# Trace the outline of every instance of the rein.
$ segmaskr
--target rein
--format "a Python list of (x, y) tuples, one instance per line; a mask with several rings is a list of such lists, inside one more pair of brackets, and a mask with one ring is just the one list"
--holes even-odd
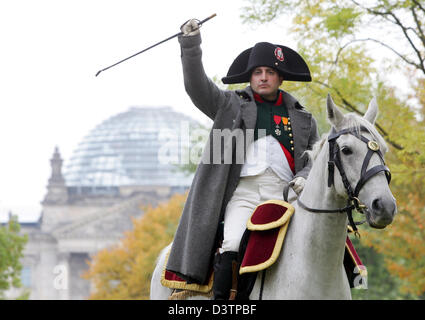
[[(367, 221), (355, 222), (352, 215), (354, 209), (363, 214), (368, 210), (367, 206), (361, 203), (358, 197), (359, 192), (366, 182), (375, 175), (382, 171), (384, 171), (389, 184), (391, 180), (391, 174), (389, 169), (385, 164), (379, 145), (376, 141), (370, 140), (359, 134), (357, 128), (349, 128), (336, 132), (333, 127), (328, 139), (329, 145), (328, 178), (328, 187), (331, 187), (334, 183), (334, 177), (335, 165), (337, 168), (341, 177), (348, 196), (347, 200), (347, 204), (345, 207), (336, 209), (318, 209), (307, 207), (298, 197), (297, 201), (301, 208), (314, 213), (341, 213), (346, 212), (351, 227), (356, 235), (359, 235), (356, 225), (362, 224)], [(362, 165), (360, 178), (353, 191), (353, 190), (349, 182), (342, 164), (340, 153), (340, 149), (336, 141), (338, 137), (345, 134), (349, 134), (353, 135), (368, 145), (368, 151)], [(374, 154), (378, 154), (382, 164), (367, 170), (371, 158)], [(362, 131), (368, 131), (363, 125), (360, 129)]]

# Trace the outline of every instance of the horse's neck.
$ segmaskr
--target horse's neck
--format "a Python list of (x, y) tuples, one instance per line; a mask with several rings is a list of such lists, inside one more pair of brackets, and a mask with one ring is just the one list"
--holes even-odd
[[(350, 299), (350, 290), (343, 267), (344, 246), (346, 235), (346, 229), (347, 219), (345, 214), (339, 213), (313, 213), (302, 209), (294, 202), (295, 212), (290, 222), (288, 232), (285, 239), (283, 251), (278, 263), (273, 266), (266, 279), (264, 294), (264, 299)], [(325, 170), (327, 162), (326, 152), (322, 150), (312, 167), (310, 174), (300, 198), (309, 208), (328, 209), (337, 208), (340, 204), (331, 189), (327, 187), (327, 174)], [(258, 284), (252, 296), (256, 296), (260, 289)]]
[[(328, 158), (326, 144), (315, 160), (304, 188), (303, 192), (299, 197), (305, 205), (311, 208), (320, 209), (336, 209), (346, 206), (345, 200), (337, 195), (334, 188), (327, 185), (328, 177), (328, 168), (327, 164)], [(303, 215), (305, 221), (302, 221), (307, 225), (313, 225), (315, 232), (315, 236), (320, 240), (332, 243), (341, 243), (341, 239), (345, 239), (347, 219), (345, 213), (313, 213), (297, 208), (305, 212)], [(335, 169), (337, 174), (338, 169)]]
[[(325, 277), (334, 277), (331, 272), (340, 272), (342, 265), (346, 232), (347, 218), (345, 213), (313, 213), (305, 210), (296, 205), (296, 211), (294, 217), (294, 223), (291, 229), (291, 233), (296, 234), (295, 238), (298, 239), (296, 246), (304, 252), (303, 256), (305, 256), (307, 269), (314, 270), (316, 276)], [(327, 187), (327, 166), (328, 156), (326, 150), (322, 150), (314, 162), (302, 194), (301, 193), (300, 198), (305, 205), (311, 208), (320, 209), (334, 209), (343, 207), (345, 204), (343, 199), (337, 197), (334, 188)]]

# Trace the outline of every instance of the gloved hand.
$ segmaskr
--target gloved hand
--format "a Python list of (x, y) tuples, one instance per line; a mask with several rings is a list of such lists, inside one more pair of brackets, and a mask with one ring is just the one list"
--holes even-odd
[(302, 177), (297, 177), (291, 181), (290, 182), (289, 184), (293, 189), (298, 196), (302, 191), (305, 185), (305, 183), (306, 179)]
[(191, 19), (184, 23), (180, 28), (183, 33), (183, 36), (192, 36), (197, 35), (200, 33), (199, 28), (199, 21), (195, 19)]

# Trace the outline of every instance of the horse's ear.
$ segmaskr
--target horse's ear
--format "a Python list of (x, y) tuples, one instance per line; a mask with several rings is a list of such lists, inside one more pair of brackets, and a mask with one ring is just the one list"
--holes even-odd
[(364, 116), (364, 118), (372, 124), (374, 124), (376, 120), (378, 112), (378, 107), (375, 96), (370, 102), (367, 110)]
[(331, 123), (334, 127), (339, 127), (339, 126), (342, 122), (344, 118), (344, 115), (334, 103), (330, 95), (331, 94), (328, 94), (327, 99), (327, 110), (328, 118)]

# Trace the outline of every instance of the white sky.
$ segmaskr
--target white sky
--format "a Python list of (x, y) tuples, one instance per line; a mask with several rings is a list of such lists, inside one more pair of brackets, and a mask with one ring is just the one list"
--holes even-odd
[(183, 1), (161, 0), (152, 1), (110, 0), (15, 0), (0, 2), (0, 151), (0, 221), (6, 220), (9, 209), (23, 221), (33, 220), (39, 217), (41, 209), (40, 203), (45, 195), (47, 182), (50, 175), (50, 160), (55, 146), (59, 146), (62, 157), (66, 162), (78, 144), (89, 131), (108, 117), (127, 110), (131, 106), (143, 106), (168, 105), (204, 122), (206, 118), (192, 105), (183, 88), (179, 46), (176, 38), (95, 77), (96, 72), (161, 40), (178, 32), (181, 24), (189, 18), (203, 19), (217, 12), (216, 16), (202, 27), (204, 65), (208, 76), (225, 76), (230, 65), (240, 52), (260, 41), (266, 41), (295, 47), (282, 25), (277, 28), (266, 26), (254, 30), (240, 22), (240, 8), (245, 4), (243, 0), (196, 0)]

